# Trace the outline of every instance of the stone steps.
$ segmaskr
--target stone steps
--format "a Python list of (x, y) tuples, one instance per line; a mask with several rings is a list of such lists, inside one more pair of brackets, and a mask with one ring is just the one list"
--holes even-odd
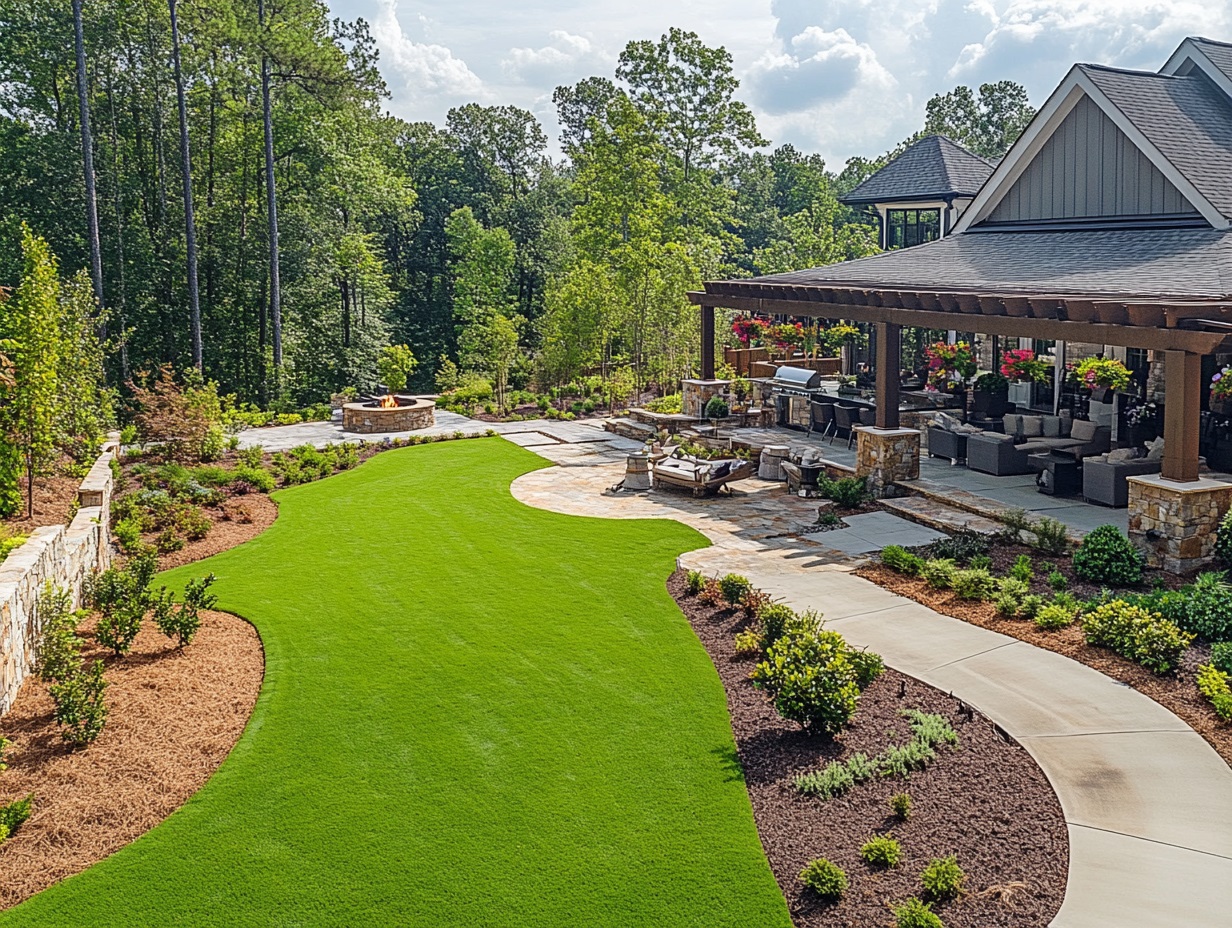
[(972, 531), (982, 534), (995, 534), (1003, 528), (1001, 523), (965, 510), (956, 508), (923, 496), (885, 498), (880, 501), (883, 508), (906, 519), (931, 528), (947, 532)]
[[(923, 477), (915, 480), (898, 482), (895, 486), (914, 497), (925, 499), (930, 507), (947, 508), (982, 518), (993, 526), (993, 531), (999, 531), (1003, 526), (1000, 520), (1003, 514), (1013, 508), (999, 502), (949, 485), (933, 482)], [(1069, 528), (1067, 534), (1074, 544), (1080, 543), (1086, 535), (1085, 531)]]
[(603, 425), (605, 431), (613, 433), (623, 437), (643, 442), (653, 438), (657, 433), (654, 427), (645, 423), (636, 421), (630, 418), (616, 417), (605, 419)]

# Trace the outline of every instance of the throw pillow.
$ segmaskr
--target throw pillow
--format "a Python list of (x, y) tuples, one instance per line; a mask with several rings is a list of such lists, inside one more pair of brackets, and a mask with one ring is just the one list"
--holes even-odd
[(1043, 423), (1043, 437), (1056, 438), (1061, 436), (1061, 430), (1062, 420), (1057, 416), (1044, 416), (1042, 421)]
[(1036, 438), (1043, 436), (1043, 417), (1039, 416), (1022, 416), (1021, 434), (1027, 438)]
[(710, 479), (718, 479), (728, 475), (732, 467), (732, 462), (728, 461), (724, 461), (712, 467), (710, 474)]
[(1128, 448), (1126, 449), (1117, 449), (1110, 452), (1106, 455), (1106, 461), (1111, 464), (1124, 462), (1132, 460), (1136, 457), (1135, 449)]
[(1164, 440), (1161, 436), (1151, 443), (1148, 447), (1148, 452), (1145, 458), (1150, 461), (1161, 461), (1164, 454)]
[(933, 425), (945, 431), (955, 431), (956, 427), (962, 424), (959, 419), (946, 413), (942, 412), (937, 414), (932, 421)]
[(1004, 430), (1005, 434), (1011, 436), (1016, 436), (1021, 432), (1023, 415), (1009, 414), (1003, 417)]
[(1070, 437), (1076, 440), (1084, 442), (1088, 442), (1094, 439), (1097, 430), (1097, 426), (1095, 422), (1088, 420), (1075, 420), (1071, 428)]

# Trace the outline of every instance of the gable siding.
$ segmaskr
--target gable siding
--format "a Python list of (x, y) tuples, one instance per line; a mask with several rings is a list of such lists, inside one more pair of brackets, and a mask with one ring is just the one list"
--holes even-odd
[(1183, 214), (1198, 214), (1178, 190), (1091, 100), (1083, 96), (988, 217), (991, 222)]

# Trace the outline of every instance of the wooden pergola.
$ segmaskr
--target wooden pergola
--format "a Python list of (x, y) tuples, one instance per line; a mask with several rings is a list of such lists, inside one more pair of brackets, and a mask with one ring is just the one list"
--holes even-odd
[(1165, 404), (1163, 477), (1175, 481), (1198, 481), (1202, 356), (1232, 349), (1232, 302), (1146, 300), (1130, 294), (1038, 294), (1027, 292), (991, 293), (772, 282), (755, 280), (707, 282), (704, 291), (688, 293), (689, 300), (701, 308), (701, 377), (712, 380), (715, 372), (715, 308), (724, 308), (745, 313), (849, 320), (874, 324), (876, 332), (876, 428), (899, 428), (899, 373), (902, 326), (978, 332), (982, 334), (1129, 347), (1165, 353)]

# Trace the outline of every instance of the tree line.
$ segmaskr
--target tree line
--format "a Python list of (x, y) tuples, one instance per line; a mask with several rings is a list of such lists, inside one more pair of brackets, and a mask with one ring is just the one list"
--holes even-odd
[[(771, 149), (739, 95), (730, 55), (682, 29), (625, 46), (614, 72), (555, 90), (564, 158), (549, 158), (548, 138), (531, 112), (515, 107), (471, 104), (451, 109), (442, 127), (389, 117), (376, 47), (366, 22), (333, 19), (319, 0), (219, 0), (206, 4), (159, 0), (75, 0), (67, 6), (42, 0), (0, 1), (0, 286), (21, 278), (23, 221), (72, 269), (86, 268), (113, 384), (167, 364), (198, 368), (223, 391), (270, 408), (320, 401), (344, 386), (375, 387), (378, 350), (389, 343), (409, 345), (419, 360), (411, 385), (423, 390), (481, 376), (503, 393), (534, 381), (542, 388), (594, 373), (631, 391), (686, 375), (696, 363), (696, 318), (683, 295), (707, 278), (770, 273), (858, 257), (876, 250), (876, 226), (867, 214), (840, 205), (839, 197), (889, 158), (853, 159), (839, 172), (788, 144)], [(929, 103), (926, 131), (943, 131), (983, 154), (1001, 155), (1032, 113), (1021, 87), (1006, 83), (939, 96)]]

